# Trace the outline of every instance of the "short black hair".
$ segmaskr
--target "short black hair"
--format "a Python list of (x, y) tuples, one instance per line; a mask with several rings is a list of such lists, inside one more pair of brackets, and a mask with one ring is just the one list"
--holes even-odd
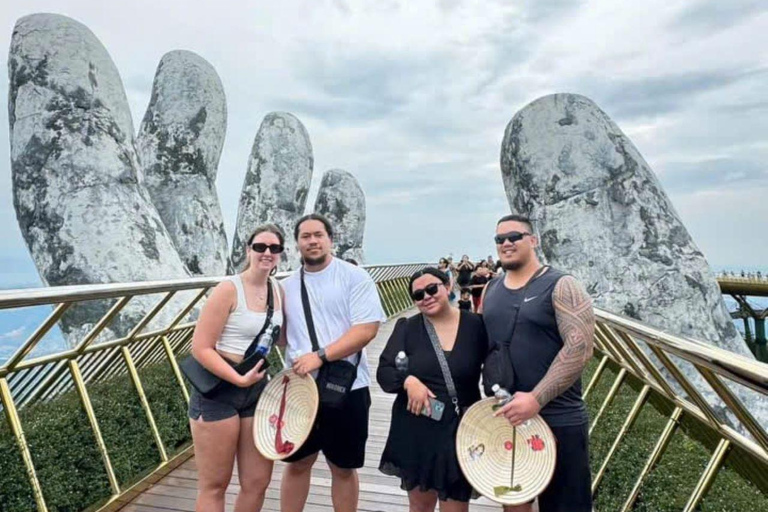
[(408, 287), (409, 293), (413, 291), (412, 286), (415, 280), (425, 275), (431, 275), (438, 278), (444, 286), (448, 286), (450, 283), (450, 279), (446, 273), (434, 267), (426, 267), (413, 273), (410, 278)]
[(465, 287), (461, 289), (461, 294), (471, 293), (470, 289)]
[(504, 222), (512, 221), (522, 223), (528, 227), (529, 231), (533, 232), (533, 226), (531, 220), (526, 216), (518, 214), (509, 214), (504, 216), (497, 221), (497, 226)]
[(310, 213), (300, 218), (296, 223), (294, 229), (294, 236), (295, 240), (298, 240), (299, 232), (301, 224), (307, 221), (312, 220), (316, 220), (321, 222), (324, 226), (329, 238), (333, 239), (333, 231), (332, 226), (330, 222), (324, 215), (317, 213)]

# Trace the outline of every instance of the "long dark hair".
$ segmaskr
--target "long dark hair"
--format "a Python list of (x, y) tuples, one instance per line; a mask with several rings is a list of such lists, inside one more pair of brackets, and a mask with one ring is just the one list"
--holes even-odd
[[(261, 225), (254, 230), (247, 240), (246, 244), (246, 248), (250, 246), (256, 236), (262, 233), (271, 233), (277, 236), (280, 245), (285, 246), (285, 238), (281, 229), (275, 224), (268, 223)], [(244, 266), (242, 270), (244, 273), (250, 266), (250, 259), (246, 258)], [(271, 276), (277, 272), (277, 264), (270, 273)], [(247, 248), (246, 250), (246, 256), (247, 254)]]

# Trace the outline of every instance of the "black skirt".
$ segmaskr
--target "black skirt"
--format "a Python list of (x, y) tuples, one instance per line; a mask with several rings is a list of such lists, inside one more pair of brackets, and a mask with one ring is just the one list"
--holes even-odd
[(448, 401), (442, 420), (438, 422), (425, 416), (416, 416), (406, 410), (407, 396), (401, 393), (393, 405), (390, 430), (379, 468), (383, 473), (401, 478), (401, 489), (408, 491), (416, 489), (423, 491), (436, 491), (441, 501), (452, 500), (466, 502), (477, 496), (460, 469), (456, 455), (455, 442), (459, 419)]

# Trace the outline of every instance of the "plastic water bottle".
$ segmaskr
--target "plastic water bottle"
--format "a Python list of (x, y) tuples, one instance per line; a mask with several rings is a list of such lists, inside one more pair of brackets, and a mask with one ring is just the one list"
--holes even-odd
[(492, 386), (492, 390), (494, 393), (494, 397), (498, 400), (498, 404), (502, 406), (506, 404), (512, 400), (512, 395), (504, 388), (503, 388), (497, 383)]
[(255, 352), (265, 357), (270, 353), (273, 336), (274, 324), (270, 324), (265, 330), (260, 338), (256, 348)]
[(403, 351), (399, 351), (396, 357), (395, 362), (395, 366), (398, 371), (402, 372), (406, 372), (408, 368), (408, 359), (407, 354)]

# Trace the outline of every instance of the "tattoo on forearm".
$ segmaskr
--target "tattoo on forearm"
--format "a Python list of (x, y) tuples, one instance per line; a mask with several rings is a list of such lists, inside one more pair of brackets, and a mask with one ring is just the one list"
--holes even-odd
[(593, 340), (595, 325), (595, 319), (591, 299), (579, 282), (571, 276), (565, 276), (557, 282), (552, 297), (559, 332), (563, 340), (564, 344), (545, 375), (532, 392), (542, 407), (547, 403), (564, 392), (577, 380), (593, 353)]

